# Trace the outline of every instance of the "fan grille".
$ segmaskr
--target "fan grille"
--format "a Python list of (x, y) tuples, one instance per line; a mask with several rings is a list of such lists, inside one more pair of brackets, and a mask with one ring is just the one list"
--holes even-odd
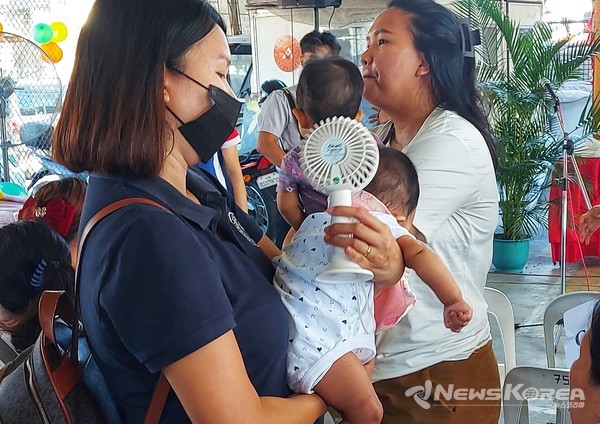
[(328, 193), (343, 188), (358, 191), (364, 188), (373, 178), (377, 169), (379, 161), (379, 153), (376, 140), (368, 129), (357, 121), (350, 118), (335, 117), (322, 121), (312, 129), (308, 137), (302, 143), (300, 155), (300, 164), (306, 177), (315, 188)]

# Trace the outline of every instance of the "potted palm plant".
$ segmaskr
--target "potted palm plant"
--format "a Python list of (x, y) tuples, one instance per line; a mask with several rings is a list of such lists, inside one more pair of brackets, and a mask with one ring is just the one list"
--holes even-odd
[(547, 202), (538, 201), (545, 186), (544, 182), (562, 153), (562, 140), (551, 136), (552, 101), (544, 88), (544, 81), (549, 81), (553, 88), (557, 90), (567, 80), (580, 78), (580, 66), (599, 51), (600, 43), (596, 41), (589, 43), (585, 41), (575, 42), (569, 37), (557, 41), (553, 39), (551, 25), (539, 21), (529, 28), (524, 29), (501, 9), (501, 3), (496, 0), (459, 0), (454, 4), (457, 15), (469, 20), (472, 28), (480, 30), (481, 44), (478, 48), (478, 80), (484, 100), (488, 106), (492, 133), (497, 141), (499, 160), (497, 175), (502, 232), (496, 235), (493, 262), (497, 270), (512, 272), (521, 272), (527, 261), (530, 240), (541, 229), (547, 227)]

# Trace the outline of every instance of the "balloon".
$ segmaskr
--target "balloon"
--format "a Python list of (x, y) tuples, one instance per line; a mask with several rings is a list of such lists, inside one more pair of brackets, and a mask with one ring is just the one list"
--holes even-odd
[(41, 44), (47, 43), (51, 41), (54, 33), (52, 29), (49, 25), (42, 23), (38, 23), (33, 27), (32, 32), (33, 37), (35, 41)]
[(67, 28), (65, 24), (62, 22), (52, 22), (50, 25), (53, 31), (53, 36), (51, 40), (51, 41), (56, 42), (61, 42), (65, 40), (68, 34)]
[(41, 48), (47, 55), (47, 56), (42, 54), (42, 58), (48, 63), (48, 58), (54, 63), (58, 63), (63, 57), (63, 52), (61, 48), (57, 44), (53, 42), (49, 42), (42, 45)]

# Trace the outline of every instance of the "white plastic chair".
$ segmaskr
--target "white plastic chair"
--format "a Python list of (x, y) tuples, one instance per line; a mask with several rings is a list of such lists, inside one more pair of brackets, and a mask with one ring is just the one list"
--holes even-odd
[(592, 291), (578, 291), (564, 294), (559, 296), (549, 303), (544, 312), (543, 323), (547, 361), (548, 367), (553, 368), (556, 366), (555, 355), (555, 335), (554, 331), (556, 326), (559, 325), (559, 337), (562, 330), (562, 322), (564, 313), (570, 309), (588, 301), (596, 300), (600, 300), (600, 292)]
[[(557, 406), (556, 424), (571, 424), (571, 419), (568, 411), (569, 393), (569, 371), (564, 369), (534, 367), (528, 366), (518, 366), (507, 373), (502, 390), (504, 417), (504, 424), (529, 424), (528, 399), (541, 398), (550, 398), (545, 395), (550, 393), (561, 394), (557, 397), (550, 397)], [(540, 390), (547, 390), (545, 394), (540, 395)]]
[(512, 306), (507, 296), (502, 292), (494, 288), (486, 287), (484, 290), (484, 297), (488, 305), (488, 317), (493, 317), (497, 323), (500, 331), (504, 353), (504, 364), (498, 364), (499, 368), (501, 383), (508, 372), (516, 366), (516, 353), (515, 330), (514, 314)]

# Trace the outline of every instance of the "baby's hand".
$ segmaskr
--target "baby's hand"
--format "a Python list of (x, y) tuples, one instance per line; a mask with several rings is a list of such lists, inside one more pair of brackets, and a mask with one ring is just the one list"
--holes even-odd
[(472, 309), (462, 298), (452, 304), (444, 307), (444, 322), (446, 327), (450, 329), (454, 332), (460, 332), (462, 328), (466, 326), (470, 321), (472, 317)]

